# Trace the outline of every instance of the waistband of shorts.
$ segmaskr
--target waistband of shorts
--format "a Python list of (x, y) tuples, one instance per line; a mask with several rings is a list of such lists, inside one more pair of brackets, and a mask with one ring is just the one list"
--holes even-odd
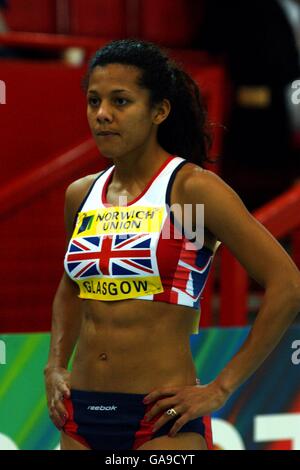
[[(150, 393), (150, 392), (142, 394), (138, 393), (117, 392), (97, 391), (92, 391), (80, 390), (72, 388), (71, 391), (71, 398), (78, 399), (85, 399), (96, 400), (100, 398), (103, 399), (116, 399), (125, 400), (128, 402), (132, 401), (134, 403), (139, 400), (144, 400), (142, 399)], [(197, 377), (195, 385), (200, 385), (200, 381)]]
[(78, 399), (97, 400), (101, 399), (105, 399), (126, 400), (127, 403), (131, 401), (135, 404), (137, 400), (142, 400), (147, 394), (128, 393), (122, 392), (118, 392), (88, 391), (75, 389), (71, 388), (71, 398)]

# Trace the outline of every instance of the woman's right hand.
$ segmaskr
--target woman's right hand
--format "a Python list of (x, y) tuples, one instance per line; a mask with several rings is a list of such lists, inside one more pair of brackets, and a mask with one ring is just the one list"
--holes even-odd
[(70, 398), (70, 373), (67, 369), (59, 367), (46, 367), (44, 372), (45, 374), (45, 382), (47, 399), (49, 414), (50, 417), (55, 426), (60, 430), (61, 430), (65, 423), (68, 418), (68, 413), (64, 405), (63, 400), (65, 398)]

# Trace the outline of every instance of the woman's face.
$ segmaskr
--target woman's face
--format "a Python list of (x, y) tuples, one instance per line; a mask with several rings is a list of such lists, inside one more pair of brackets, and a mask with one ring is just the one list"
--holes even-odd
[(166, 104), (162, 106), (153, 108), (150, 107), (150, 91), (140, 87), (137, 82), (141, 72), (137, 67), (118, 64), (109, 64), (104, 66), (96, 66), (90, 77), (87, 94), (87, 118), (98, 148), (101, 154), (109, 158), (118, 158), (128, 154), (145, 150), (153, 137), (156, 139), (157, 127), (165, 118)]

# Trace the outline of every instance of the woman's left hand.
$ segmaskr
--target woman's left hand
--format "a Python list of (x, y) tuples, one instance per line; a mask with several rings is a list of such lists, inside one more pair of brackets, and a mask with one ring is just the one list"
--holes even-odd
[[(145, 416), (147, 422), (151, 421), (156, 415), (163, 412), (163, 414), (154, 425), (153, 430), (155, 432), (171, 419), (176, 419), (174, 424), (169, 433), (169, 437), (174, 437), (179, 430), (189, 421), (201, 416), (207, 415), (223, 406), (229, 397), (220, 387), (215, 381), (207, 385), (198, 385), (179, 387), (167, 387), (152, 391), (143, 400), (146, 405), (156, 400), (156, 402), (151, 409)], [(167, 410), (174, 409), (177, 414), (176, 416), (166, 414)]]

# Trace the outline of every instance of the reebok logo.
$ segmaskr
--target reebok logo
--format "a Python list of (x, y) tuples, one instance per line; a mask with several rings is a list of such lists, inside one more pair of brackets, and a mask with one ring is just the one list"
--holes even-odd
[(96, 406), (91, 406), (91, 405), (87, 407), (88, 410), (93, 411), (115, 411), (117, 410), (117, 406), (113, 405), (109, 406), (102, 406), (104, 405)]

